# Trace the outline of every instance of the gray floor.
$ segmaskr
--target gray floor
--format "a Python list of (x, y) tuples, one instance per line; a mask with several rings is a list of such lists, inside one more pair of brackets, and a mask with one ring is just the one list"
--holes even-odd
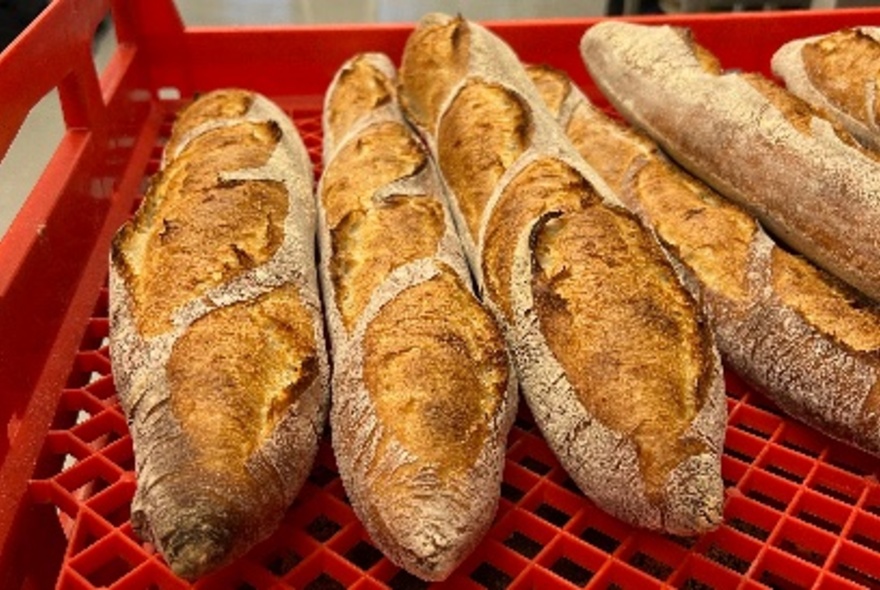
[[(482, 0), (177, 0), (177, 5), (186, 23), (190, 25), (212, 25), (349, 22), (395, 22), (416, 20), (425, 12), (436, 10), (452, 13), (458, 12), (475, 19), (541, 18), (571, 16), (598, 16), (604, 14), (607, 0), (508, 0), (504, 2), (489, 2)], [(51, 156), (63, 133), (63, 125), (57, 93), (51, 92), (33, 108), (6, 157), (0, 164), (0, 235), (5, 233)], [(111, 29), (99, 37), (95, 45), (95, 60), (98, 71), (102, 71), (116, 45)], [(837, 5), (878, 5), (880, 0), (811, 0), (815, 7), (831, 7)], [(734, 0), (707, 0), (714, 6), (719, 2), (728, 4)], [(639, 0), (630, 0), (628, 5), (637, 5)]]

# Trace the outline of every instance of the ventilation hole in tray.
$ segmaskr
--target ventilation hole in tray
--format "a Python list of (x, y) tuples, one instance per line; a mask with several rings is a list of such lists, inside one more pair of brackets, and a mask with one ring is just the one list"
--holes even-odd
[(834, 568), (835, 573), (840, 575), (867, 588), (871, 588), (873, 589), (880, 588), (880, 579), (877, 578), (845, 563), (838, 563)]
[(583, 494), (580, 489), (571, 477), (566, 477), (562, 483), (562, 487), (567, 490), (579, 495)]
[(306, 528), (307, 533), (320, 542), (325, 542), (335, 535), (341, 528), (339, 524), (322, 514), (313, 520)]
[(380, 551), (368, 542), (361, 540), (345, 553), (345, 558), (357, 566), (362, 570), (366, 571), (382, 559), (383, 555)]
[(569, 559), (563, 556), (556, 560), (549, 569), (556, 574), (578, 586), (585, 586), (588, 581), (593, 577), (594, 573)]
[[(91, 497), (107, 489), (112, 483), (100, 476), (98, 476), (93, 479), (87, 481), (78, 487), (70, 491), (74, 497), (82, 499)], [(84, 470), (87, 468), (81, 463), (71, 466), (76, 469), (80, 469)], [(75, 469), (71, 469), (63, 473), (73, 472)]]
[[(880, 539), (876, 539), (870, 538), (862, 534), (858, 533), (851, 536), (851, 540), (861, 545), (880, 553)], [(880, 531), (877, 532), (880, 534)]]
[(835, 444), (829, 448), (829, 451), (822, 460), (829, 464), (859, 476), (872, 475), (880, 475), (876, 459), (867, 453), (841, 444)]
[(750, 565), (749, 561), (741, 558), (726, 551), (714, 543), (706, 553), (706, 557), (719, 564), (727, 568), (744, 574), (748, 569)]
[(292, 550), (287, 549), (273, 555), (266, 563), (266, 567), (270, 572), (279, 577), (284, 576), (301, 562), (302, 558)]
[(345, 585), (326, 573), (321, 573), (318, 577), (314, 579), (305, 586), (305, 590), (345, 590)]
[(741, 430), (760, 438), (767, 439), (771, 436), (772, 433), (768, 433), (746, 424), (742, 423), (739, 423), (734, 426)]
[(515, 419), (514, 425), (518, 428), (526, 432), (528, 432), (534, 429), (534, 423), (529, 419), (523, 417), (518, 414)]
[(495, 567), (489, 563), (483, 562), (471, 573), (470, 578), (479, 584), (491, 590), (502, 590), (508, 587), (512, 581), (511, 576)]
[(759, 540), (764, 541), (769, 537), (769, 531), (759, 526), (739, 518), (734, 517), (727, 520), (727, 524), (744, 533)]
[(783, 446), (814, 458), (820, 454), (821, 448), (810, 446), (803, 442), (798, 440), (793, 440), (786, 438), (777, 441)]
[(774, 590), (805, 590), (804, 587), (788, 579), (783, 575), (765, 570), (760, 574), (759, 581), (764, 584), (765, 584)]
[(105, 536), (105, 534), (96, 532), (91, 528), (96, 525), (91, 524), (92, 518), (81, 517), (74, 530), (74, 536), (70, 542), (69, 551), (74, 555), (86, 549)]
[(548, 465), (530, 456), (527, 455), (519, 460), (519, 464), (536, 473), (539, 475), (546, 475), (551, 469)]
[(108, 561), (90, 572), (86, 573), (84, 576), (94, 587), (98, 588), (109, 587), (132, 570), (132, 566), (119, 556), (112, 556)]
[(505, 481), (502, 481), (501, 488), (501, 496), (506, 499), (514, 503), (518, 502), (524, 496), (524, 492), (518, 488), (512, 485)]
[(256, 587), (255, 587), (248, 583), (243, 583), (236, 587), (236, 590), (257, 590)]
[(659, 561), (651, 556), (639, 551), (630, 558), (629, 563), (638, 569), (652, 576), (661, 580), (665, 580), (673, 571), (672, 567)]
[(700, 537), (692, 537), (678, 536), (674, 535), (668, 534), (664, 537), (676, 544), (688, 549), (692, 548), (696, 544)]
[(733, 488), (737, 487), (738, 483), (738, 480), (730, 479), (723, 474), (722, 475), (722, 481), (725, 488)]
[(797, 518), (825, 530), (838, 534), (842, 530), (842, 526), (839, 525), (819, 516), (804, 510), (802, 510), (796, 514)]
[(515, 531), (504, 540), (503, 544), (513, 550), (530, 559), (534, 558), (542, 550), (542, 545), (536, 541), (518, 531)]
[(714, 587), (693, 578), (689, 578), (681, 585), (681, 590), (715, 590)]
[(725, 445), (724, 450), (724, 454), (737, 459), (745, 463), (751, 463), (754, 458), (746, 454), (731, 448)]
[(587, 527), (579, 536), (580, 538), (590, 544), (610, 554), (614, 552), (620, 544), (619, 540), (593, 527)]
[(134, 473), (135, 467), (133, 452), (128, 452), (125, 457), (120, 460), (113, 459), (114, 461), (123, 471), (128, 472)]
[(819, 566), (822, 566), (825, 560), (825, 555), (812, 549), (808, 548), (789, 539), (782, 539), (779, 543), (779, 548), (804, 560)]
[(842, 490), (836, 489), (820, 483), (815, 483), (812, 487), (817, 491), (825, 495), (848, 504), (855, 504), (857, 498)]
[(388, 582), (389, 587), (393, 590), (423, 590), (429, 587), (429, 583), (414, 576), (404, 570), (399, 570)]
[(765, 470), (778, 476), (793, 482), (798, 483), (802, 482), (804, 478), (785, 469), (776, 465), (769, 464), (762, 466)]
[(746, 492), (746, 496), (768, 506), (775, 508), (781, 511), (785, 510), (787, 503), (767, 495), (756, 489), (751, 489)]
[(123, 502), (121, 505), (103, 514), (104, 518), (110, 523), (116, 527), (120, 527), (130, 520), (131, 514), (131, 506), (130, 502)]
[(308, 477), (309, 481), (322, 488), (338, 477), (338, 474), (321, 463), (317, 464)]
[(561, 528), (569, 521), (570, 517), (568, 514), (551, 505), (542, 502), (535, 510), (534, 513), (543, 519)]

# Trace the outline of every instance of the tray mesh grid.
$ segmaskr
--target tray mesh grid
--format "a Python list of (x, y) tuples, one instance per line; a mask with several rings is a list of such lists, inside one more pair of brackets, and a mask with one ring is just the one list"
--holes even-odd
[[(445, 584), (452, 588), (658, 588), (664, 585), (694, 589), (758, 588), (880, 588), (880, 492), (878, 459), (825, 437), (781, 414), (774, 405), (728, 371), (726, 378), (729, 418), (722, 467), (727, 492), (722, 527), (697, 539), (676, 538), (634, 529), (600, 511), (578, 491), (543, 440), (523, 402), (509, 438), (502, 496), (495, 522), (482, 543)], [(309, 478), (276, 533), (234, 564), (191, 585), (175, 577), (152, 547), (140, 542), (130, 527), (130, 504), (135, 488), (131, 439), (115, 395), (108, 351), (108, 295), (105, 287), (99, 293), (60, 402), (59, 418), (44, 443), (44, 454), (65, 458), (63, 470), (29, 484), (35, 500), (55, 505), (69, 543), (56, 586), (65, 590), (223, 588), (241, 590), (363, 588), (419, 589), (429, 586), (390, 563), (374, 546), (349, 506), (326, 435)], [(321, 121), (318, 110), (289, 110), (320, 174)], [(141, 186), (157, 169), (176, 103), (170, 102)]]

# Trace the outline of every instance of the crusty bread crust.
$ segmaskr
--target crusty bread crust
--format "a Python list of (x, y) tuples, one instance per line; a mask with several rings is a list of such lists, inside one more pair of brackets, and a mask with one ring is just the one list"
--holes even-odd
[(825, 35), (793, 40), (782, 46), (774, 55), (771, 61), (773, 72), (783, 80), (790, 91), (836, 121), (867, 146), (875, 150), (880, 150), (880, 67), (880, 27), (857, 27)]
[(618, 22), (602, 22), (590, 28), (582, 38), (581, 53), (592, 77), (617, 110), (635, 126), (644, 130), (680, 164), (727, 197), (744, 206), (774, 234), (819, 265), (874, 299), (880, 299), (880, 165), (876, 155), (863, 149), (842, 130), (814, 112), (802, 101), (757, 76), (707, 71), (698, 56), (698, 47), (686, 31), (667, 26), (652, 26)]
[[(216, 91), (184, 110), (171, 148), (138, 213), (118, 233), (112, 245), (110, 272), (110, 347), (115, 385), (128, 419), (134, 446), (138, 486), (132, 506), (132, 523), (138, 535), (154, 544), (177, 574), (192, 580), (236, 557), (274, 530), (311, 468), (326, 417), (329, 379), (313, 250), (314, 221), (313, 178), (309, 157), (290, 119), (266, 98), (242, 91)], [(269, 204), (279, 186), (285, 198), (259, 223), (241, 217)], [(237, 104), (230, 116), (204, 116), (200, 105)], [(217, 247), (229, 250), (229, 262), (215, 269)], [(260, 135), (271, 150), (250, 146), (246, 138)], [(198, 222), (209, 210), (220, 215), (213, 225)], [(272, 219), (281, 207), (283, 219)]]
[(354, 510), (377, 545), (389, 559), (424, 580), (444, 580), (481, 540), (493, 520), (499, 498), (507, 437), (517, 405), (516, 383), (499, 328), (472, 292), (470, 276), (434, 164), (415, 133), (404, 120), (396, 94), (396, 71), (388, 58), (380, 54), (362, 54), (345, 63), (335, 77), (326, 95), (324, 115), (324, 174), (318, 187), (320, 267), (334, 362), (331, 425), (339, 472)]
[(558, 120), (582, 155), (601, 174), (621, 199), (653, 227), (660, 240), (691, 278), (688, 282), (696, 298), (704, 301), (712, 320), (720, 352), (729, 365), (787, 412), (831, 436), (880, 455), (880, 306), (804, 260), (776, 246), (751, 216), (672, 164), (647, 136), (619, 124), (594, 107), (564, 73), (534, 67), (529, 72), (541, 79), (560, 77), (562, 82), (538, 85), (557, 108)]
[[(548, 112), (512, 50), (484, 28), (462, 19), (437, 14), (424, 17), (405, 47), (401, 75), (405, 108), (421, 128), (451, 190), (453, 211), (484, 298), (504, 328), (527, 402), (550, 446), (579, 487), (602, 508), (634, 524), (689, 535), (713, 528), (720, 520), (723, 488), (720, 476), (720, 457), (726, 414), (719, 359), (710, 332), (695, 301), (688, 296), (652, 235), (627, 212), (604, 182), (575, 152)], [(647, 365), (641, 377), (628, 381), (630, 361), (651, 356), (662, 348), (676, 358), (663, 378), (669, 386), (662, 391), (651, 387), (656, 374)], [(594, 333), (581, 330), (614, 321), (637, 337), (623, 346), (613, 338), (605, 351)], [(670, 415), (676, 416), (667, 429), (654, 429)]]

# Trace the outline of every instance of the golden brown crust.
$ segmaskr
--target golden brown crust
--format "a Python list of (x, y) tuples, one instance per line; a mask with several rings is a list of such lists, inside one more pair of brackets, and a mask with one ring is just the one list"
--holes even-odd
[(880, 84), (880, 43), (871, 36), (857, 29), (843, 29), (804, 45), (801, 51), (804, 67), (810, 82), (836, 106), (846, 113), (863, 122), (880, 121), (880, 94), (875, 94), (873, 102), (869, 101), (871, 94), (865, 92), (865, 86), (871, 84), (877, 89)]
[(608, 21), (592, 26), (582, 38), (581, 51), (594, 79), (618, 110), (631, 122), (651, 135), (675, 160), (731, 200), (744, 207), (780, 239), (818, 265), (875, 299), (880, 295), (880, 258), (877, 254), (880, 211), (875, 196), (878, 192), (878, 154), (862, 149), (838, 127), (761, 76), (736, 74), (706, 75), (692, 46), (668, 27)]
[(400, 100), (410, 119), (420, 126), (425, 126), (435, 121), (450, 89), (465, 75), (470, 44), (470, 33), (463, 19), (460, 18), (417, 28), (406, 42), (413, 50), (404, 53), (400, 73), (400, 84), (406, 88), (419, 88), (419, 101), (411, 100), (413, 94), (402, 94)]
[(329, 227), (335, 227), (350, 211), (367, 209), (372, 206), (376, 191), (393, 181), (413, 175), (425, 165), (427, 156), (405, 125), (394, 121), (385, 121), (372, 126), (359, 134), (356, 141), (346, 143), (328, 164), (322, 176), (321, 199)]
[(442, 205), (433, 199), (408, 195), (397, 195), (386, 198), (380, 205), (364, 210), (360, 209), (349, 212), (335, 227), (331, 228), (333, 249), (336, 254), (330, 264), (331, 278), (336, 288), (336, 304), (340, 310), (347, 328), (351, 330), (363, 312), (375, 289), (385, 281), (394, 269), (421, 258), (429, 257), (436, 251), (437, 245), (446, 228)]
[(195, 321), (175, 343), (167, 367), (172, 410), (196, 452), (196, 459), (208, 470), (222, 472), (232, 470), (243, 476), (245, 461), (257, 448), (264, 444), (288, 409), (317, 377), (317, 354), (311, 315), (298, 299), (295, 288), (288, 286), (269, 292), (255, 300), (228, 306)]
[(782, 303), (796, 311), (819, 331), (838, 341), (855, 352), (880, 352), (880, 317), (876, 304), (801, 258), (789, 254), (777, 248), (772, 251), (771, 261), (773, 288)]
[[(813, 136), (813, 119), (820, 114), (813, 106), (789, 92), (770, 80), (759, 74), (747, 73), (740, 76), (772, 103), (775, 108), (789, 121), (791, 125), (801, 133), (808, 136)], [(863, 148), (853, 137), (837, 124), (832, 123), (833, 130), (839, 140), (844, 144), (861, 152), (868, 157), (875, 159), (880, 159), (877, 154)]]
[[(395, 95), (360, 113), (335, 114), (333, 109), (348, 109), (344, 96), (368, 94), (371, 87), (394, 87), (395, 71), (387, 55), (364, 54), (346, 62), (330, 86), (324, 119), (326, 172), (319, 189), (321, 209), (319, 238), (323, 246), (321, 265), (328, 319), (335, 353), (334, 393), (331, 422), (339, 471), (353, 508), (378, 547), (395, 563), (424, 580), (444, 580), (482, 538), (497, 507), (504, 459), (504, 444), (515, 410), (515, 384), (500, 329), (470, 290), (470, 278), (435, 166), (404, 119)], [(369, 67), (369, 76), (355, 73)], [(348, 122), (333, 127), (332, 120)]]
[(749, 215), (740, 214), (738, 209), (667, 161), (658, 148), (649, 138), (599, 113), (585, 100), (579, 100), (573, 107), (565, 125), (566, 133), (581, 155), (628, 207), (646, 214), (662, 243), (682, 262), (713, 288), (725, 292), (733, 299), (744, 300), (748, 295), (748, 260), (750, 245), (759, 226)]
[[(567, 135), (578, 148), (584, 158), (590, 165), (619, 196), (621, 187), (628, 181), (627, 174), (636, 162), (652, 152), (640, 143), (634, 143), (621, 146), (615, 137), (605, 129), (592, 125), (590, 119), (577, 112), (572, 114), (568, 124), (565, 130)], [(587, 108), (582, 104), (575, 107), (576, 110)], [(603, 157), (608, 154), (613, 154), (613, 157)], [(590, 149), (582, 149), (588, 145)]]
[(128, 419), (134, 450), (137, 485), (131, 519), (135, 534), (154, 545), (177, 575), (192, 580), (234, 559), (273, 531), (303, 483), (315, 456), (328, 405), (328, 374), (314, 263), (314, 229), (313, 174), (306, 150), (289, 118), (263, 96), (234, 90), (214, 92), (193, 103), (178, 119), (162, 165), (138, 211), (113, 239), (109, 280), (111, 357), (117, 394)]
[[(320, 197), (331, 238), (334, 255), (330, 263), (331, 277), (335, 287), (336, 301), (347, 328), (351, 330), (372, 296), (373, 291), (384, 282), (394, 269), (418, 259), (432, 256), (446, 228), (442, 205), (431, 195), (393, 195), (377, 198), (377, 192), (388, 184), (414, 175), (427, 164), (427, 155), (403, 123), (387, 121), (370, 126), (359, 133), (356, 139), (343, 145), (327, 165), (322, 181)], [(343, 90), (365, 83), (372, 85), (372, 76), (366, 82), (359, 77), (341, 80), (339, 88)], [(346, 128), (338, 127), (337, 132), (343, 134)]]
[(196, 138), (164, 169), (153, 183), (145, 201), (150, 203), (136, 217), (124, 249), (127, 268), (133, 269), (133, 295), (140, 329), (147, 338), (171, 329), (172, 312), (185, 303), (251, 269), (264, 263), (277, 251), (283, 237), (281, 225), (288, 212), (287, 193), (282, 183), (270, 180), (230, 181), (223, 179), (221, 171), (260, 167), (265, 164), (278, 143), (278, 128), (268, 123), (243, 123), (208, 132)]
[(340, 72), (340, 79), (337, 91), (328, 96), (328, 103), (326, 107), (328, 114), (328, 131), (335, 137), (341, 137), (356, 122), (378, 108), (396, 98), (396, 91), (387, 76), (373, 66), (366, 59), (354, 59), (348, 68)]
[[(633, 174), (629, 184), (621, 193), (622, 199), (636, 209), (645, 211), (662, 242), (686, 265), (696, 273), (711, 289), (723, 292), (731, 299), (743, 301), (749, 296), (749, 260), (751, 245), (759, 228), (754, 220), (696, 181), (687, 177), (657, 155), (642, 166)], [(592, 151), (584, 147), (583, 152)]]
[(577, 211), (590, 202), (594, 203), (599, 199), (587, 182), (571, 167), (555, 159), (545, 158), (532, 161), (506, 185), (493, 209), (487, 226), (483, 249), (482, 264), (487, 296), (499, 306), (510, 322), (512, 320), (511, 285), (511, 276), (517, 240), (535, 219), (550, 211)]
[(564, 102), (571, 90), (571, 81), (565, 72), (545, 65), (531, 65), (525, 67), (530, 79), (541, 95), (544, 102), (554, 117), (559, 117)]
[[(403, 291), (385, 305), (368, 327), (364, 340), (364, 382), (373, 399), (380, 422), (385, 425), (387, 435), (395, 437), (405, 449), (425, 463), (438, 465), (438, 477), (446, 481), (450, 475), (460, 476), (473, 465), (486, 442), (490, 425), (485, 418), (497, 414), (505, 394), (509, 377), (505, 350), (494, 323), (460, 279), (448, 268), (434, 278)], [(394, 492), (388, 489), (387, 500), (393, 502)]]
[(514, 94), (499, 86), (471, 80), (458, 93), (440, 121), (437, 138), (439, 166), (456, 197), (472, 238), (476, 242), (479, 238), (480, 224), (484, 210), (500, 178), (513, 162), (523, 154), (530, 141), (530, 121), (527, 108)]
[[(875, 453), (880, 452), (880, 377), (880, 306), (804, 260), (775, 246), (751, 216), (669, 162), (646, 136), (614, 121), (589, 104), (585, 96), (576, 89), (568, 101), (570, 120), (561, 119), (577, 148), (627, 204), (652, 226), (663, 244), (691, 272), (691, 290), (707, 304), (720, 348), (730, 366), (776, 401), (786, 411), (829, 434)], [(629, 154), (624, 167), (618, 160), (617, 154)]]
[(175, 154), (183, 139), (201, 125), (219, 120), (226, 120), (240, 118), (250, 109), (254, 98), (251, 92), (238, 89), (223, 89), (203, 95), (199, 100), (189, 104), (177, 114), (170, 137), (165, 147), (166, 156)]
[[(467, 22), (469, 53), (465, 78), (457, 76), (443, 89), (408, 84), (405, 71), (403, 89), (412, 112), (435, 113), (435, 119), (419, 120), (451, 190), (460, 227), (468, 230), (470, 263), (507, 336), (526, 398), (545, 437), (575, 482), (605, 510), (639, 525), (690, 535), (717, 525), (721, 504), (720, 452), (724, 412), (719, 360), (697, 304), (688, 296), (650, 232), (622, 209), (598, 176), (577, 155), (545, 109), (512, 50), (481, 26)], [(606, 344), (615, 348), (605, 356), (634, 359), (627, 383), (632, 387), (640, 362), (662, 356), (670, 373), (660, 378), (645, 371), (644, 396), (651, 400), (651, 409), (679, 417), (664, 428), (645, 424), (644, 436), (618, 429), (620, 416), (642, 416), (632, 395), (607, 397), (586, 388), (592, 379), (615, 380), (627, 363), (612, 367), (591, 361), (585, 351), (602, 349)], [(640, 339), (610, 339), (589, 329), (608, 312), (618, 319), (634, 320), (632, 329), (645, 332)], [(607, 278), (610, 290), (638, 287), (632, 300), (616, 302), (633, 307), (619, 313), (602, 306), (614, 297), (599, 295)], [(409, 42), (404, 53), (404, 67), (433, 59), (434, 47)], [(608, 272), (595, 268), (601, 261), (589, 255), (601, 251), (621, 266)], [(430, 14), (419, 28), (461, 20)], [(531, 263), (536, 256), (541, 270), (533, 281)], [(674, 332), (685, 340), (663, 339), (656, 334)], [(559, 92), (561, 88), (548, 76), (545, 85)], [(589, 237), (604, 243), (590, 250)], [(606, 409), (601, 417), (591, 410)], [(440, 103), (439, 110), (424, 105)], [(657, 383), (668, 380), (665, 390)]]
[(694, 302), (685, 291), (657, 245), (629, 212), (595, 205), (579, 213), (562, 216), (547, 222), (535, 236), (533, 278), (536, 314), (549, 345), (588, 412), (614, 431), (629, 433), (636, 446), (640, 469), (652, 501), (661, 502), (664, 486), (671, 471), (690, 456), (707, 452), (705, 443), (684, 436), (706, 399), (708, 383), (712, 375), (712, 355), (694, 312)]
[(697, 43), (691, 30), (687, 28), (678, 28), (676, 30), (690, 48), (704, 72), (714, 75), (721, 75), (724, 70), (716, 56), (698, 43)]

